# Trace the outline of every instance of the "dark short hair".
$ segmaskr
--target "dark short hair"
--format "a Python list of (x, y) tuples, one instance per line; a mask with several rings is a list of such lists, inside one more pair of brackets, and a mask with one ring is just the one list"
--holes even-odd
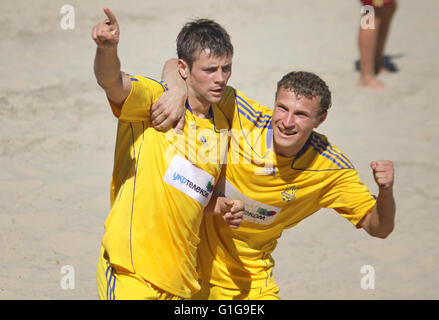
[(315, 74), (310, 72), (299, 71), (295, 71), (287, 74), (283, 76), (281, 80), (277, 83), (276, 98), (280, 89), (285, 89), (294, 92), (296, 96), (303, 96), (309, 99), (316, 97), (319, 99), (320, 110), (319, 114), (325, 113), (331, 106), (331, 93), (327, 85), (320, 77)]
[(188, 65), (191, 70), (193, 63), (197, 57), (195, 56), (197, 53), (207, 49), (210, 50), (210, 54), (221, 57), (224, 56), (233, 56), (233, 46), (231, 42), (230, 37), (223, 27), (214, 21), (209, 19), (198, 19), (189, 22), (184, 25), (177, 37), (177, 52), (178, 58), (183, 59)]

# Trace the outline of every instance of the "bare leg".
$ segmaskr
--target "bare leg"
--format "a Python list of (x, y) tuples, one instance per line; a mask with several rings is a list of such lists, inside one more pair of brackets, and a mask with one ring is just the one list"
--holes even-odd
[(397, 5), (396, 0), (390, 4), (381, 8), (375, 10), (376, 15), (380, 17), (380, 26), (378, 30), (377, 42), (376, 43), (375, 68), (375, 72), (379, 73), (386, 70), (383, 66), (383, 55), (388, 33), (390, 28), (391, 21), (395, 11), (396, 11)]
[(375, 73), (375, 62), (377, 42), (378, 34), (381, 22), (380, 16), (376, 15), (375, 18), (375, 29), (364, 29), (360, 27), (358, 39), (359, 39), (360, 61), (360, 79), (358, 85), (372, 89), (378, 91), (384, 90), (385, 86), (382, 82), (377, 79)]

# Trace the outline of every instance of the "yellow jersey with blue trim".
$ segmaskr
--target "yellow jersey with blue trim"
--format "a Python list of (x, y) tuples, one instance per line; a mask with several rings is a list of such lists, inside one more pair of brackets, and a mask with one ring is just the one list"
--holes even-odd
[(212, 105), (208, 117), (200, 118), (192, 113), (189, 104), (186, 110), (186, 119), (183, 134), (177, 134), (172, 128), (166, 132), (158, 132), (150, 126), (150, 107), (167, 89), (166, 84), (149, 78), (130, 75), (132, 88), (129, 95), (120, 110), (110, 103), (114, 113), (118, 118), (118, 123), (111, 191), (111, 209), (105, 223), (105, 232), (102, 243), (111, 264), (114, 268), (123, 272), (134, 273), (163, 290), (177, 296), (188, 298), (199, 289), (198, 276), (196, 269), (196, 251), (199, 240), (199, 231), (203, 210), (211, 196), (213, 188), (218, 180), (227, 150), (229, 123), (217, 105)]
[[(272, 110), (248, 98), (241, 92), (235, 91), (223, 99), (224, 104), (219, 105), (231, 123), (232, 132), (228, 155), (228, 161), (214, 192), (221, 196), (243, 200), (245, 204), (245, 211), (242, 225), (237, 229), (229, 229), (221, 217), (204, 216), (200, 234), (201, 242), (199, 246), (199, 271), (201, 279), (213, 285), (234, 289), (245, 289), (262, 288), (270, 283), (274, 262), (272, 254), (283, 231), (296, 225), (304, 219), (322, 208), (332, 208), (355, 226), (372, 209), (376, 202), (376, 198), (360, 180), (357, 172), (349, 159), (323, 135), (313, 131), (301, 151), (294, 158), (285, 158), (274, 153), (272, 147)], [(231, 101), (235, 101), (234, 109), (230, 109)]]

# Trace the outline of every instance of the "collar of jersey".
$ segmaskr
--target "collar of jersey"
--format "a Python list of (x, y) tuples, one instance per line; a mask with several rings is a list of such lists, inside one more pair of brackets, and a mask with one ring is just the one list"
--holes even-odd
[[(305, 153), (309, 146), (311, 141), (312, 135), (314, 133), (311, 133), (311, 134), (304, 145), (295, 156), (291, 157), (293, 158), (292, 167), (296, 159), (297, 159)], [(272, 148), (273, 135), (272, 130), (272, 125), (267, 132), (266, 139), (266, 147), (273, 150), (274, 153), (274, 151)]]
[[(209, 108), (209, 114), (208, 112), (209, 118), (214, 118), (214, 115), (213, 110), (211, 105)], [(187, 109), (189, 110), (192, 115), (193, 113), (192, 108), (191, 108), (189, 103), (187, 99), (186, 101), (186, 105), (185, 103)]]
[[(216, 127), (214, 114), (212, 106), (212, 104), (209, 109), (208, 118), (204, 119), (200, 119), (203, 120), (207, 120), (212, 119), (212, 120), (214, 127), (214, 131), (215, 133), (219, 133), (221, 131), (218, 131)], [(197, 116), (193, 114), (192, 108), (191, 108), (189, 103), (187, 99), (185, 105), (188, 110), (192, 115), (194, 117), (196, 117)]]

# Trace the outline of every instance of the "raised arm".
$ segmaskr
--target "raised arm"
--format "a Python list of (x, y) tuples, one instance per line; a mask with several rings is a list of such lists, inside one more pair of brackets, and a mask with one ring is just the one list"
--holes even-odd
[(394, 169), (393, 162), (389, 161), (372, 161), (371, 166), (375, 180), (379, 188), (379, 192), (376, 203), (371, 212), (364, 217), (360, 222), (358, 226), (364, 229), (372, 236), (381, 238), (385, 238), (393, 231), (396, 209), (393, 193), (394, 173)]
[(162, 78), (168, 85), (168, 91), (163, 94), (151, 107), (151, 124), (156, 130), (165, 131), (172, 126), (177, 130), (183, 130), (184, 126), (185, 104), (187, 97), (187, 89), (185, 81), (182, 78), (178, 70), (178, 59), (171, 59), (165, 62), (162, 72)]
[(121, 107), (131, 91), (131, 83), (128, 76), (121, 71), (120, 61), (117, 54), (117, 48), (119, 40), (120, 30), (115, 16), (108, 8), (104, 8), (104, 11), (107, 16), (105, 20), (100, 22), (94, 26), (92, 33), (92, 39), (96, 42), (97, 46), (96, 54), (94, 62), (94, 72), (98, 83), (105, 91), (109, 100), (117, 106)]

